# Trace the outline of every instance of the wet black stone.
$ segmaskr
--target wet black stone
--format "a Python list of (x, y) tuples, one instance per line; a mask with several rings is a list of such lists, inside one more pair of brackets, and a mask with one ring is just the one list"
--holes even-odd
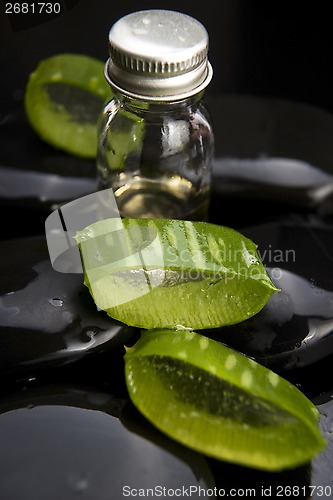
[(284, 371), (309, 365), (333, 354), (333, 272), (333, 226), (326, 224), (318, 217), (302, 218), (296, 215), (287, 219), (246, 228), (241, 231), (258, 245), (258, 251), (274, 283), (281, 291), (273, 295), (261, 311), (253, 317), (242, 323), (205, 332), (209, 335), (250, 356), (274, 370)]
[[(123, 498), (123, 492), (132, 491), (133, 495), (141, 488), (188, 488), (193, 487), (214, 488), (215, 481), (205, 457), (174, 442), (154, 429), (144, 418), (137, 414), (126, 400), (117, 398), (111, 394), (81, 385), (48, 384), (44, 385), (31, 384), (31, 387), (23, 387), (0, 400), (0, 422), (2, 441), (0, 456), (1, 479), (0, 484), (0, 497), (30, 500), (56, 500), (60, 498), (67, 500), (80, 496), (92, 500), (106, 498)], [(193, 493), (193, 498), (199, 498), (199, 493)]]
[(2, 277), (0, 287), (0, 370), (4, 372), (31, 371), (40, 366), (58, 364), (75, 360), (97, 349), (107, 349), (124, 344), (133, 334), (134, 330), (113, 320), (102, 311), (98, 311), (87, 289), (83, 284), (83, 275), (59, 273), (53, 269), (49, 258), (45, 236), (11, 240), (0, 243), (0, 272)]

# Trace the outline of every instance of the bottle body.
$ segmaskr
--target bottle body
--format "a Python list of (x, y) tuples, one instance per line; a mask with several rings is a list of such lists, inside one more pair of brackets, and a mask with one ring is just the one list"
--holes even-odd
[(210, 195), (212, 159), (214, 154), (214, 136), (209, 112), (203, 103), (202, 93), (178, 101), (162, 102), (153, 102), (130, 97), (117, 91), (105, 108), (99, 124), (99, 143), (97, 159), (97, 189), (113, 188), (120, 215), (124, 217), (156, 217), (195, 220), (207, 220)]

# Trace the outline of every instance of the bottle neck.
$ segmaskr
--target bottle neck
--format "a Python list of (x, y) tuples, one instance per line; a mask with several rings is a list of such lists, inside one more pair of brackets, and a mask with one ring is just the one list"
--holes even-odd
[(160, 114), (165, 113), (169, 113), (173, 111), (178, 111), (185, 108), (199, 104), (202, 99), (204, 94), (204, 90), (198, 93), (180, 100), (160, 101), (152, 101), (148, 99), (140, 99), (129, 96), (117, 89), (111, 87), (111, 89), (115, 99), (119, 102), (119, 104), (127, 109), (137, 113), (146, 111), (151, 112), (155, 112)]

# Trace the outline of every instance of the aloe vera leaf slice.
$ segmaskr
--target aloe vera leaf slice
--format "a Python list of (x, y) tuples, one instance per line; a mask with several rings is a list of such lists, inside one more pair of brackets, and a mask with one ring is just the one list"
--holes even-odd
[(30, 124), (40, 138), (52, 146), (78, 156), (90, 158), (95, 158), (97, 153), (97, 131), (98, 119), (106, 100), (111, 98), (111, 90), (104, 77), (104, 63), (89, 56), (78, 54), (59, 54), (40, 61), (35, 70), (31, 73), (26, 86), (24, 101), (26, 115)]
[(158, 429), (173, 439), (203, 454), (222, 460), (268, 471), (278, 471), (306, 464), (325, 447), (326, 443), (320, 432), (318, 423), (319, 413), (316, 407), (299, 389), (277, 374), (240, 353), (193, 331), (145, 330), (136, 344), (127, 350), (125, 357), (125, 375), (130, 398), (139, 411)]
[(258, 255), (256, 244), (234, 229), (205, 222), (195, 222), (166, 219), (105, 219), (92, 224), (76, 235), (85, 275), (84, 280), (97, 306), (112, 317), (129, 325), (149, 329), (182, 327), (196, 329), (213, 328), (238, 323), (256, 314), (278, 290), (274, 285)]

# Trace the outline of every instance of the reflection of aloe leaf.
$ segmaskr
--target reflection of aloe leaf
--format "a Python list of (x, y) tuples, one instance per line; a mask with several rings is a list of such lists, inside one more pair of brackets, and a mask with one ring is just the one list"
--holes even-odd
[(153, 330), (142, 332), (141, 337), (133, 347), (128, 349), (125, 358), (126, 381), (131, 400), (142, 414), (155, 426), (170, 437), (190, 448), (215, 458), (265, 470), (276, 471), (303, 465), (324, 448), (325, 444), (318, 425), (319, 412), (310, 400), (292, 384), (267, 368), (220, 343), (192, 331)]
[(120, 420), (125, 428), (171, 454), (182, 462), (188, 465), (193, 471), (195, 476), (203, 487), (207, 486), (210, 488), (215, 488), (215, 482), (205, 456), (178, 443), (159, 431), (146, 419), (142, 415), (131, 402), (128, 402), (121, 411)]
[(120, 109), (118, 112), (117, 120), (122, 124), (118, 131), (116, 123), (108, 133), (105, 145), (107, 162), (108, 166), (111, 170), (120, 170), (124, 168), (128, 155), (140, 152), (142, 145), (144, 130), (144, 120), (140, 118), (136, 115), (127, 111)]
[(13, 394), (7, 398), (3, 397), (0, 406), (0, 415), (17, 410), (25, 409), (30, 407), (49, 407), (52, 412), (52, 407), (61, 407), (74, 408), (84, 410), (92, 410), (105, 413), (109, 416), (119, 419), (125, 404), (125, 400), (110, 393), (89, 389), (85, 386), (73, 383), (68, 385), (62, 383), (56, 384), (51, 382), (47, 384), (36, 387), (29, 387), (23, 394), (19, 391), (17, 394)]

